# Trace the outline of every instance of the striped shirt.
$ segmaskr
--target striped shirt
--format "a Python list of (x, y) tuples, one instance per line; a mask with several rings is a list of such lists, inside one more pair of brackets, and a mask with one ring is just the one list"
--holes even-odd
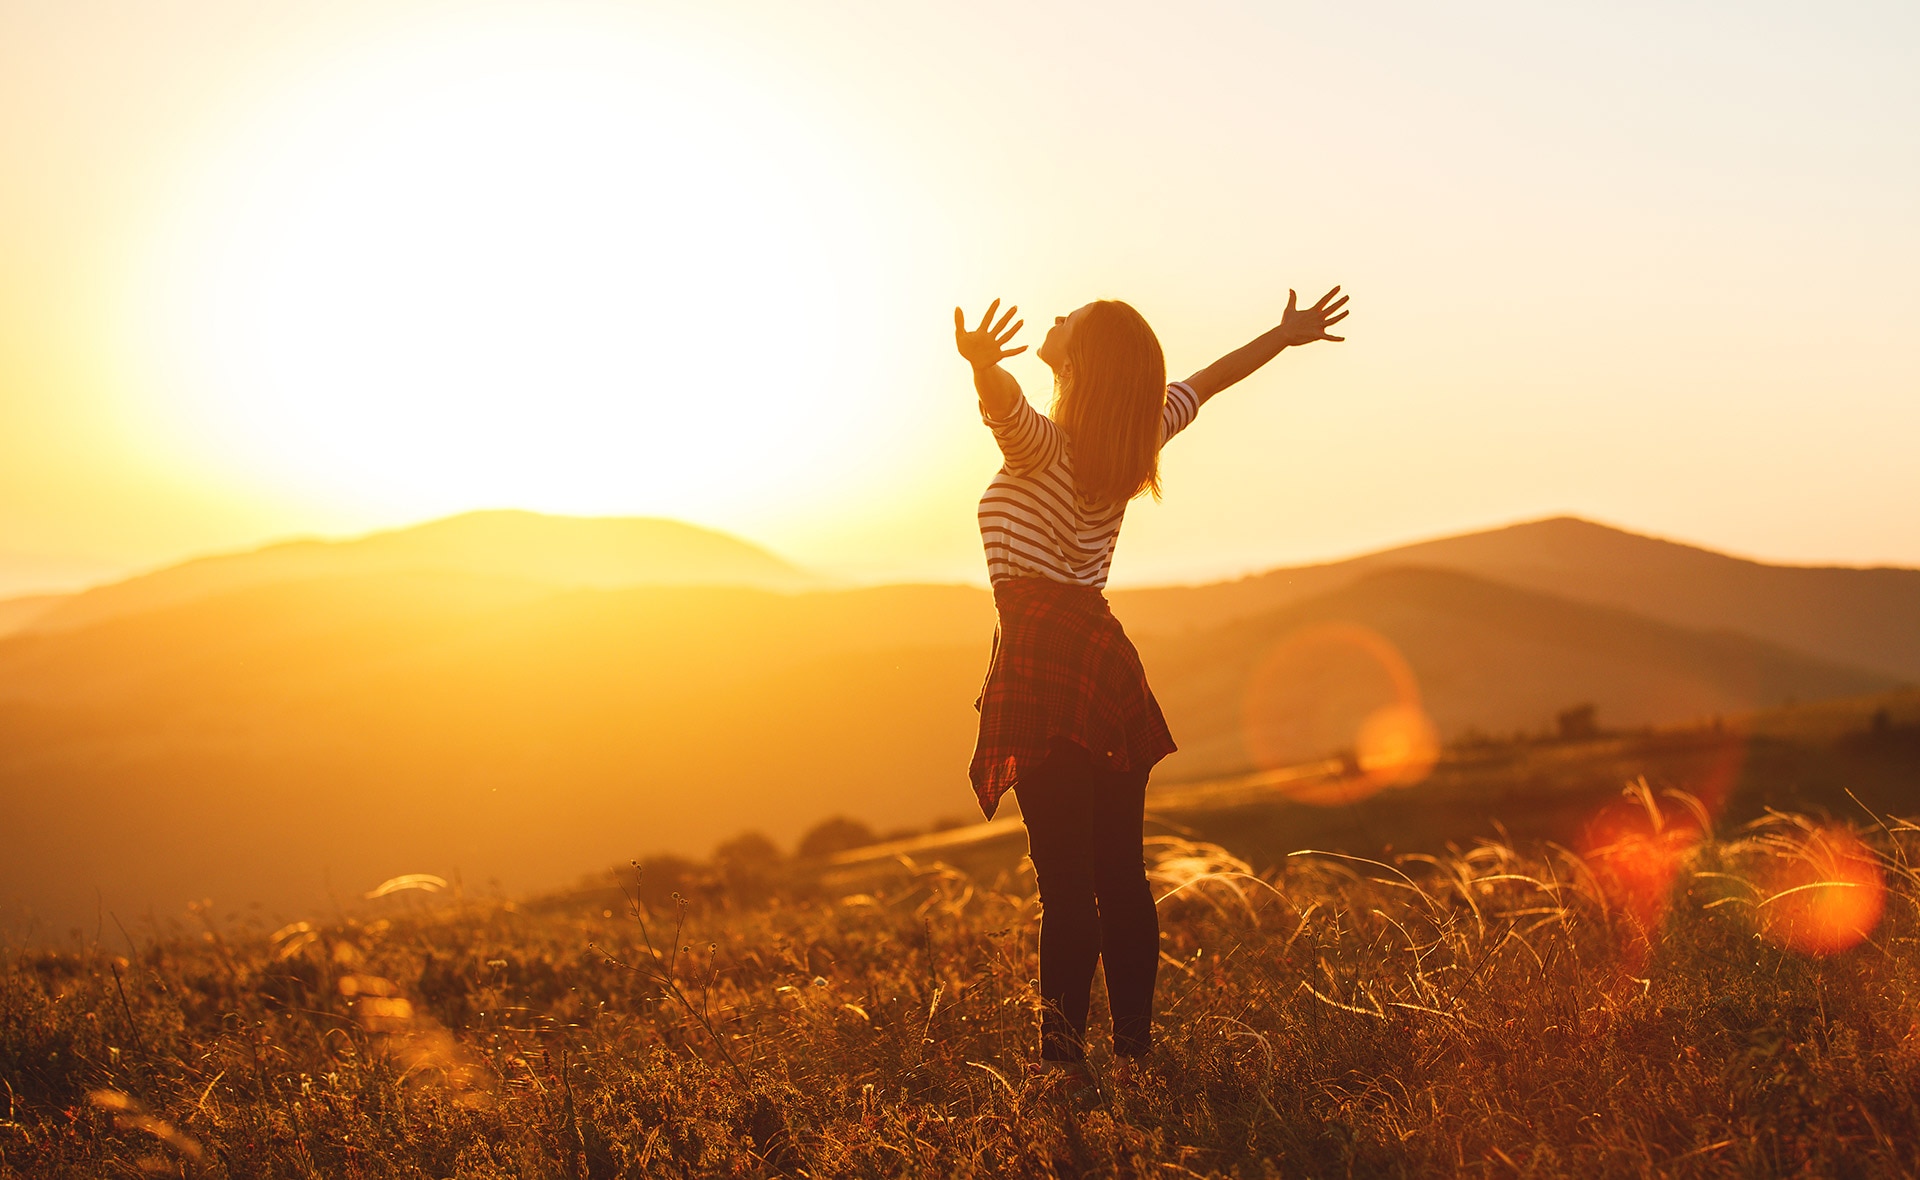
[[(1070, 449), (1065, 432), (1049, 418), (1035, 411), (1022, 395), (1013, 411), (1002, 420), (983, 415), (1003, 454), (1004, 463), (979, 502), (979, 522), (992, 584), (1012, 578), (1038, 576), (1064, 583), (1101, 589), (1106, 583), (1127, 503), (1089, 503), (1081, 498), (1075, 486)], [(1201, 399), (1184, 381), (1168, 386), (1162, 418), (1162, 444), (1194, 421)]]

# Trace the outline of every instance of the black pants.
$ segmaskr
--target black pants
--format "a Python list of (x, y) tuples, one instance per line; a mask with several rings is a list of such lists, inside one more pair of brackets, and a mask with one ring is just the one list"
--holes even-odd
[(1099, 764), (1079, 745), (1056, 738), (1048, 760), (1015, 788), (1027, 830), (1043, 908), (1040, 941), (1040, 984), (1042, 996), (1042, 1058), (1075, 1062), (1084, 1058), (1084, 1038), (1095, 966), (1103, 958), (1117, 1054), (1138, 1057), (1150, 1048), (1152, 1003), (1159, 957), (1157, 913), (1145, 875), (1142, 852), (1145, 771), (1118, 773)]

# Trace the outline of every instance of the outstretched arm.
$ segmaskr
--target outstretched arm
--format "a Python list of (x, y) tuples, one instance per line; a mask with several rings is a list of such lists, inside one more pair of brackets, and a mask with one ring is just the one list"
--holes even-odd
[(1000, 361), (1026, 351), (1026, 346), (1008, 349), (1007, 345), (1025, 321), (1010, 322), (1017, 312), (1017, 306), (1009, 308), (996, 324), (992, 321), (1001, 301), (996, 298), (987, 310), (976, 329), (968, 331), (962, 310), (956, 306), (954, 313), (956, 348), (972, 367), (974, 382), (984, 417), (1001, 420), (1012, 414), (1024, 396), (1016, 379), (1000, 366)]
[(1012, 322), (1018, 308), (1011, 308), (995, 323), (1000, 301), (994, 300), (975, 330), (969, 331), (961, 309), (955, 308), (956, 347), (971, 366), (984, 422), (990, 427), (1005, 461), (1004, 470), (1017, 475), (1033, 474), (1051, 467), (1063, 454), (1064, 441), (1060, 428), (1029, 405), (1016, 380), (999, 365), (1001, 360), (1025, 351), (1025, 347), (1007, 348), (1023, 322)]
[(1348, 312), (1341, 309), (1347, 301), (1337, 285), (1309, 309), (1297, 308), (1297, 294), (1290, 290), (1288, 304), (1281, 324), (1194, 374), (1187, 382), (1202, 402), (1247, 377), (1274, 358), (1283, 348), (1320, 340), (1343, 341), (1345, 337), (1329, 335), (1326, 330), (1346, 317)]

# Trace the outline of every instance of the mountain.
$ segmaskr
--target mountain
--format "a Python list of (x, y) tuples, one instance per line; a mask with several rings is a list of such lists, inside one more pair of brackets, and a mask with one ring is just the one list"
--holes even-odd
[[(608, 587), (642, 585), (710, 585), (792, 590), (821, 585), (819, 580), (758, 547), (728, 535), (671, 520), (651, 518), (582, 518), (503, 510), (475, 512), (349, 540), (296, 540), (239, 553), (201, 558), (70, 596), (19, 629), (42, 631), (69, 630), (253, 587), (321, 578), (395, 572), (460, 574), (521, 580), (563, 587)], [(0, 635), (8, 631), (0, 615)]]
[(1803, 700), (1816, 700), (1882, 691), (1899, 683), (1893, 676), (1830, 662), (1732, 632), (1696, 630), (1440, 569), (1388, 568), (1364, 574), (1336, 590), (1210, 629), (1141, 636), (1138, 644), (1182, 749), (1164, 764), (1163, 779), (1193, 778), (1237, 772), (1256, 762), (1301, 762), (1350, 745), (1366, 713), (1395, 700), (1393, 676), (1382, 661), (1403, 660), (1420, 703), (1447, 741), (1476, 732), (1499, 734), (1546, 729), (1561, 708), (1591, 703), (1604, 726), (1629, 727), (1695, 721)]
[(59, 604), (71, 596), (67, 594), (41, 594), (0, 600), (0, 637), (24, 629), (51, 611)]
[(1113, 608), (1131, 630), (1141, 634), (1171, 633), (1252, 616), (1340, 588), (1375, 570), (1408, 566), (1448, 569), (1580, 602), (1629, 611), (1683, 627), (1739, 632), (1837, 663), (1873, 669), (1910, 682), (1920, 682), (1920, 569), (1772, 566), (1564, 516), (1395, 548), (1340, 562), (1277, 570), (1228, 583), (1116, 592)]
[[(62, 916), (155, 905), (164, 914), (201, 895), (299, 909), (332, 891), (349, 896), (397, 873), (430, 871), (518, 891), (566, 882), (583, 866), (659, 851), (698, 852), (747, 827), (788, 841), (823, 816), (842, 811), (886, 828), (971, 811), (965, 775), (993, 620), (990, 597), (974, 587), (918, 586), (784, 593), (747, 588), (673, 587), (562, 590), (536, 580), (404, 570), (256, 586), (65, 630), (0, 638), (0, 829), (9, 835), (0, 893)], [(1771, 703), (1873, 691), (1892, 681), (1733, 634), (1700, 632), (1444, 570), (1383, 570), (1323, 595), (1214, 626), (1142, 636), (1142, 651), (1182, 749), (1162, 769), (1161, 782), (1245, 768), (1259, 755), (1311, 758), (1352, 743), (1351, 723), (1379, 702), (1381, 674), (1365, 650), (1297, 643), (1298, 636), (1370, 634), (1399, 652), (1443, 733), (1544, 727), (1564, 705), (1596, 702), (1606, 723), (1682, 721)], [(1304, 700), (1305, 724), (1271, 714), (1303, 685), (1336, 701)]]

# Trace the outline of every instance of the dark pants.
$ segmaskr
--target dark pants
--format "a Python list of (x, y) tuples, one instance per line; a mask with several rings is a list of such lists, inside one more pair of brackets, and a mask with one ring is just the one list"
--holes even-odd
[(1159, 957), (1157, 913), (1145, 875), (1142, 852), (1145, 771), (1115, 772), (1099, 764), (1078, 744), (1057, 739), (1046, 762), (1019, 782), (1016, 791), (1027, 830), (1043, 908), (1040, 941), (1043, 1060), (1078, 1061), (1084, 1058), (1084, 1037), (1095, 965), (1103, 959), (1117, 1054), (1143, 1055), (1150, 1047), (1152, 1002)]

